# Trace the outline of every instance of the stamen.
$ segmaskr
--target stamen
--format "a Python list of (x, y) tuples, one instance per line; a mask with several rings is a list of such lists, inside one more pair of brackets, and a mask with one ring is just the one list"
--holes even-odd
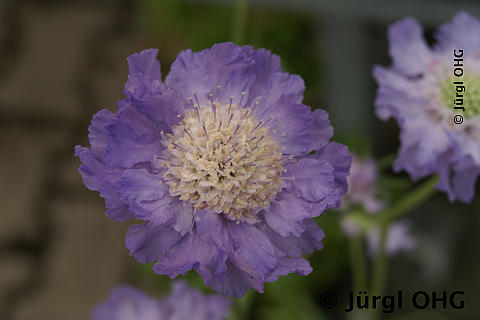
[(263, 120), (260, 120), (260, 121), (255, 127), (252, 131), (253, 133), (263, 122)]
[(232, 101), (234, 97), (232, 96), (230, 96), (229, 108), (228, 109), (228, 114), (230, 114), (232, 105)]
[(229, 121), (227, 125), (227, 129), (228, 128), (230, 124), (233, 117), (233, 113), (232, 115), (231, 113)]
[(177, 144), (173, 142), (171, 142), (171, 144), (184, 151), (186, 151), (184, 148)]
[(197, 95), (196, 92), (193, 92), (194, 98), (195, 96), (196, 103), (199, 107), (200, 105), (200, 103)]
[(188, 132), (189, 131), (184, 128), (185, 134), (186, 132), (188, 136), (189, 136), (193, 141), (194, 139), (190, 133)]

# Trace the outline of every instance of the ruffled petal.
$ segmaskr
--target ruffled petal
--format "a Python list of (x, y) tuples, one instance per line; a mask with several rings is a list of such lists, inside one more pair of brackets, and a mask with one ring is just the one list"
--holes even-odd
[(75, 155), (80, 158), (83, 164), (79, 167), (79, 171), (82, 176), (84, 184), (91, 190), (99, 191), (101, 196), (106, 200), (106, 206), (108, 209), (106, 212), (107, 216), (117, 221), (122, 222), (128, 220), (134, 216), (128, 211), (128, 206), (126, 202), (122, 200), (120, 195), (118, 192), (118, 184), (121, 178), (122, 170), (109, 168), (102, 162), (95, 158), (90, 149), (79, 146), (75, 146)]
[(435, 36), (438, 41), (438, 50), (443, 51), (455, 49), (463, 49), (465, 55), (475, 55), (480, 53), (480, 37), (478, 36), (480, 33), (480, 21), (466, 12), (459, 12), (454, 16), (453, 20), (440, 26), (435, 35)]
[(168, 226), (151, 227), (146, 223), (142, 224), (135, 224), (130, 226), (127, 232), (125, 243), (130, 255), (134, 256), (139, 263), (147, 263), (154, 262), (160, 259), (175, 245), (182, 239), (181, 235), (172, 228)]
[(180, 92), (185, 100), (196, 95), (201, 105), (206, 105), (210, 103), (208, 94), (215, 93), (215, 99), (222, 103), (226, 103), (231, 95), (234, 97), (234, 103), (239, 103), (242, 98), (241, 92), (247, 91), (255, 83), (255, 74), (247, 71), (249, 68), (255, 65), (255, 59), (239, 47), (231, 43), (222, 43), (214, 45), (211, 49), (206, 49), (195, 53), (190, 50), (183, 51), (178, 55), (176, 60), (172, 63), (170, 71), (165, 80), (165, 84), (169, 87), (174, 88)]
[[(334, 180), (335, 190), (337, 191), (337, 195), (341, 196), (345, 195), (348, 189), (347, 178), (349, 174), (352, 162), (352, 157), (349, 151), (347, 146), (334, 142), (330, 142), (323, 148), (317, 151), (313, 158), (320, 160), (326, 160), (333, 166), (334, 170)], [(334, 202), (337, 201), (333, 199)]]
[(168, 275), (172, 279), (181, 274), (184, 275), (190, 270), (194, 269), (202, 275), (208, 274), (212, 270), (216, 270), (218, 265), (224, 264), (226, 259), (226, 255), (221, 255), (213, 243), (206, 236), (202, 236), (194, 231), (192, 233), (188, 233), (160, 259), (158, 261), (153, 268), (156, 273)]
[(312, 139), (312, 143), (311, 150), (317, 150), (322, 148), (329, 142), (333, 135), (333, 128), (330, 123), (328, 113), (321, 109), (316, 109), (312, 114), (313, 119), (312, 124), (311, 133)]
[(464, 202), (469, 203), (471, 202), (475, 193), (475, 185), (478, 177), (480, 173), (480, 168), (477, 166), (471, 166), (470, 168), (462, 170), (457, 170), (454, 176), (453, 181), (453, 192), (457, 198)]
[(161, 153), (163, 148), (160, 142), (162, 138), (159, 130), (155, 127), (155, 123), (129, 104), (124, 104), (117, 114), (117, 121), (108, 126), (108, 142), (103, 159), (106, 164), (111, 167), (131, 168), (136, 164), (144, 162), (151, 162), (154, 158), (154, 156)]
[(115, 121), (115, 117), (113, 113), (107, 109), (103, 109), (96, 113), (93, 117), (91, 124), (88, 129), (90, 134), (88, 136), (91, 147), (91, 150), (95, 157), (99, 159), (103, 159), (103, 154), (108, 142), (108, 132), (107, 127)]
[(169, 186), (165, 184), (159, 174), (151, 174), (145, 169), (127, 169), (123, 173), (119, 191), (122, 196), (127, 199), (131, 209), (135, 214), (136, 218), (148, 221), (150, 226), (157, 226), (165, 224), (171, 224), (175, 230), (179, 232), (183, 235), (192, 229), (193, 223), (193, 208), (184, 206), (182, 202), (169, 194)]
[(161, 80), (161, 75), (160, 64), (156, 58), (158, 54), (158, 49), (149, 49), (133, 54), (127, 58), (129, 69), (129, 74), (138, 74), (142, 75), (151, 79)]
[(313, 217), (320, 214), (320, 212), (313, 210), (307, 210), (304, 206), (301, 200), (295, 197), (289, 197), (287, 192), (282, 192), (272, 204), (269, 208), (263, 211), (263, 215), (268, 226), (283, 236), (287, 236), (292, 234), (298, 237), (304, 232), (306, 227), (303, 223), (304, 219)]
[(432, 54), (424, 39), (422, 26), (414, 19), (410, 18), (405, 18), (389, 27), (388, 35), (390, 45), (389, 52), (393, 60), (393, 64), (394, 68), (407, 75), (417, 75), (422, 73), (427, 65), (428, 61), (432, 58)]
[(286, 166), (287, 171), (285, 176), (293, 180), (289, 183), (286, 190), (307, 201), (316, 203), (322, 201), (331, 193), (335, 190), (334, 181), (334, 168), (327, 160), (318, 160), (311, 158), (306, 158), (287, 165)]

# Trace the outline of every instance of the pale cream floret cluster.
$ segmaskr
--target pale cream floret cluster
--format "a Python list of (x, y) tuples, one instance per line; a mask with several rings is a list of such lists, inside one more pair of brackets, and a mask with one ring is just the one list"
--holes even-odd
[(164, 144), (166, 148), (162, 157), (164, 160), (162, 164), (166, 170), (163, 176), (164, 180), (170, 187), (170, 194), (199, 209), (208, 209), (225, 216), (232, 220), (252, 222), (256, 220), (255, 215), (261, 210), (269, 206), (272, 199), (283, 186), (281, 176), (283, 171), (281, 149), (269, 133), (264, 121), (255, 119), (250, 108), (239, 108), (231, 102), (225, 105), (212, 104), (204, 107), (192, 103), (192, 108), (186, 112), (184, 118), (179, 124), (172, 127), (172, 134), (165, 134)]

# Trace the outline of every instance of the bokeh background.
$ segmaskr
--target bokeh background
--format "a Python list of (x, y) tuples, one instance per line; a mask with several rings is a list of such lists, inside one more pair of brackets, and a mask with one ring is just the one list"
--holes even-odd
[[(141, 265), (128, 255), (123, 243), (127, 226), (108, 219), (104, 214), (104, 203), (97, 193), (85, 189), (77, 170), (80, 161), (73, 156), (74, 144), (87, 144), (87, 130), (92, 114), (103, 108), (116, 109), (116, 101), (122, 98), (122, 88), (127, 75), (126, 56), (147, 48), (159, 48), (159, 58), (165, 75), (178, 52), (187, 48), (198, 50), (232, 39), (238, 6), (233, 1), (91, 0), (36, 1), (0, 0), (0, 320), (66, 320), (89, 319), (91, 308), (104, 299), (115, 285), (122, 283), (133, 284), (157, 296), (169, 291), (169, 278), (152, 274), (151, 265)], [(281, 57), (284, 70), (301, 75), (306, 82), (305, 105), (328, 110), (335, 130), (335, 140), (348, 144), (352, 150), (380, 158), (398, 150), (398, 127), (394, 121), (383, 123), (375, 118), (373, 106), (375, 86), (371, 73), (373, 64), (389, 64), (386, 34), (387, 25), (404, 16), (414, 16), (424, 24), (429, 42), (436, 25), (451, 18), (460, 9), (480, 17), (480, 1), (404, 0), (335, 0), (249, 0), (243, 43), (270, 49)], [(415, 249), (389, 259), (387, 293), (423, 291), (465, 291), (465, 309), (460, 311), (449, 309), (414, 313), (410, 306), (384, 317), (390, 319), (480, 319), (480, 232), (480, 195), (469, 205), (449, 203), (444, 194), (439, 194), (408, 215), (417, 244)], [(352, 286), (348, 256), (347, 239), (339, 227), (339, 212), (330, 210), (316, 221), (325, 229), (324, 249), (310, 256), (315, 271), (307, 277), (289, 276), (265, 286), (265, 294), (249, 293), (244, 300), (235, 303), (236, 319), (348, 319), (341, 307), (327, 311), (318, 303), (322, 292), (334, 291), (342, 307)], [(198, 277), (192, 273), (187, 278), (192, 285), (207, 291)], [(408, 183), (397, 187), (399, 194), (409, 187)]]

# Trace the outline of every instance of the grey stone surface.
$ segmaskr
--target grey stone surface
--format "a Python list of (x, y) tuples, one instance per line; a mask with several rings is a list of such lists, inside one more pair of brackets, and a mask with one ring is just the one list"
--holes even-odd
[(3, 243), (14, 237), (33, 238), (35, 233), (36, 222), (34, 214), (40, 193), (48, 186), (43, 185), (45, 175), (51, 172), (46, 172), (50, 154), (64, 142), (66, 137), (64, 132), (51, 130), (39, 130), (29, 129), (24, 126), (0, 127), (0, 199), (2, 206), (0, 217), (0, 243)]
[(14, 319), (23, 320), (35, 320), (39, 319), (58, 320), (77, 320), (89, 319), (91, 310), (94, 305), (105, 299), (111, 289), (121, 282), (128, 255), (123, 242), (127, 226), (115, 222), (107, 218), (104, 214), (103, 202), (99, 199), (86, 201), (66, 199), (60, 199), (52, 205), (52, 210), (56, 233), (50, 247), (43, 267), (47, 274), (44, 285), (16, 308)]
[(75, 77), (80, 71), (86, 57), (84, 53), (92, 37), (111, 20), (111, 16), (107, 10), (93, 7), (69, 6), (40, 6), (31, 4), (22, 9), (20, 18), (24, 24), (22, 28), (23, 32), (19, 36), (23, 37), (21, 54), (16, 58), (17, 64), (9, 78), (3, 80), (3, 84), (0, 88), (0, 111), (16, 114), (25, 113), (32, 115), (53, 115), (57, 118), (66, 118), (71, 119), (79, 115), (80, 109), (79, 94)]

